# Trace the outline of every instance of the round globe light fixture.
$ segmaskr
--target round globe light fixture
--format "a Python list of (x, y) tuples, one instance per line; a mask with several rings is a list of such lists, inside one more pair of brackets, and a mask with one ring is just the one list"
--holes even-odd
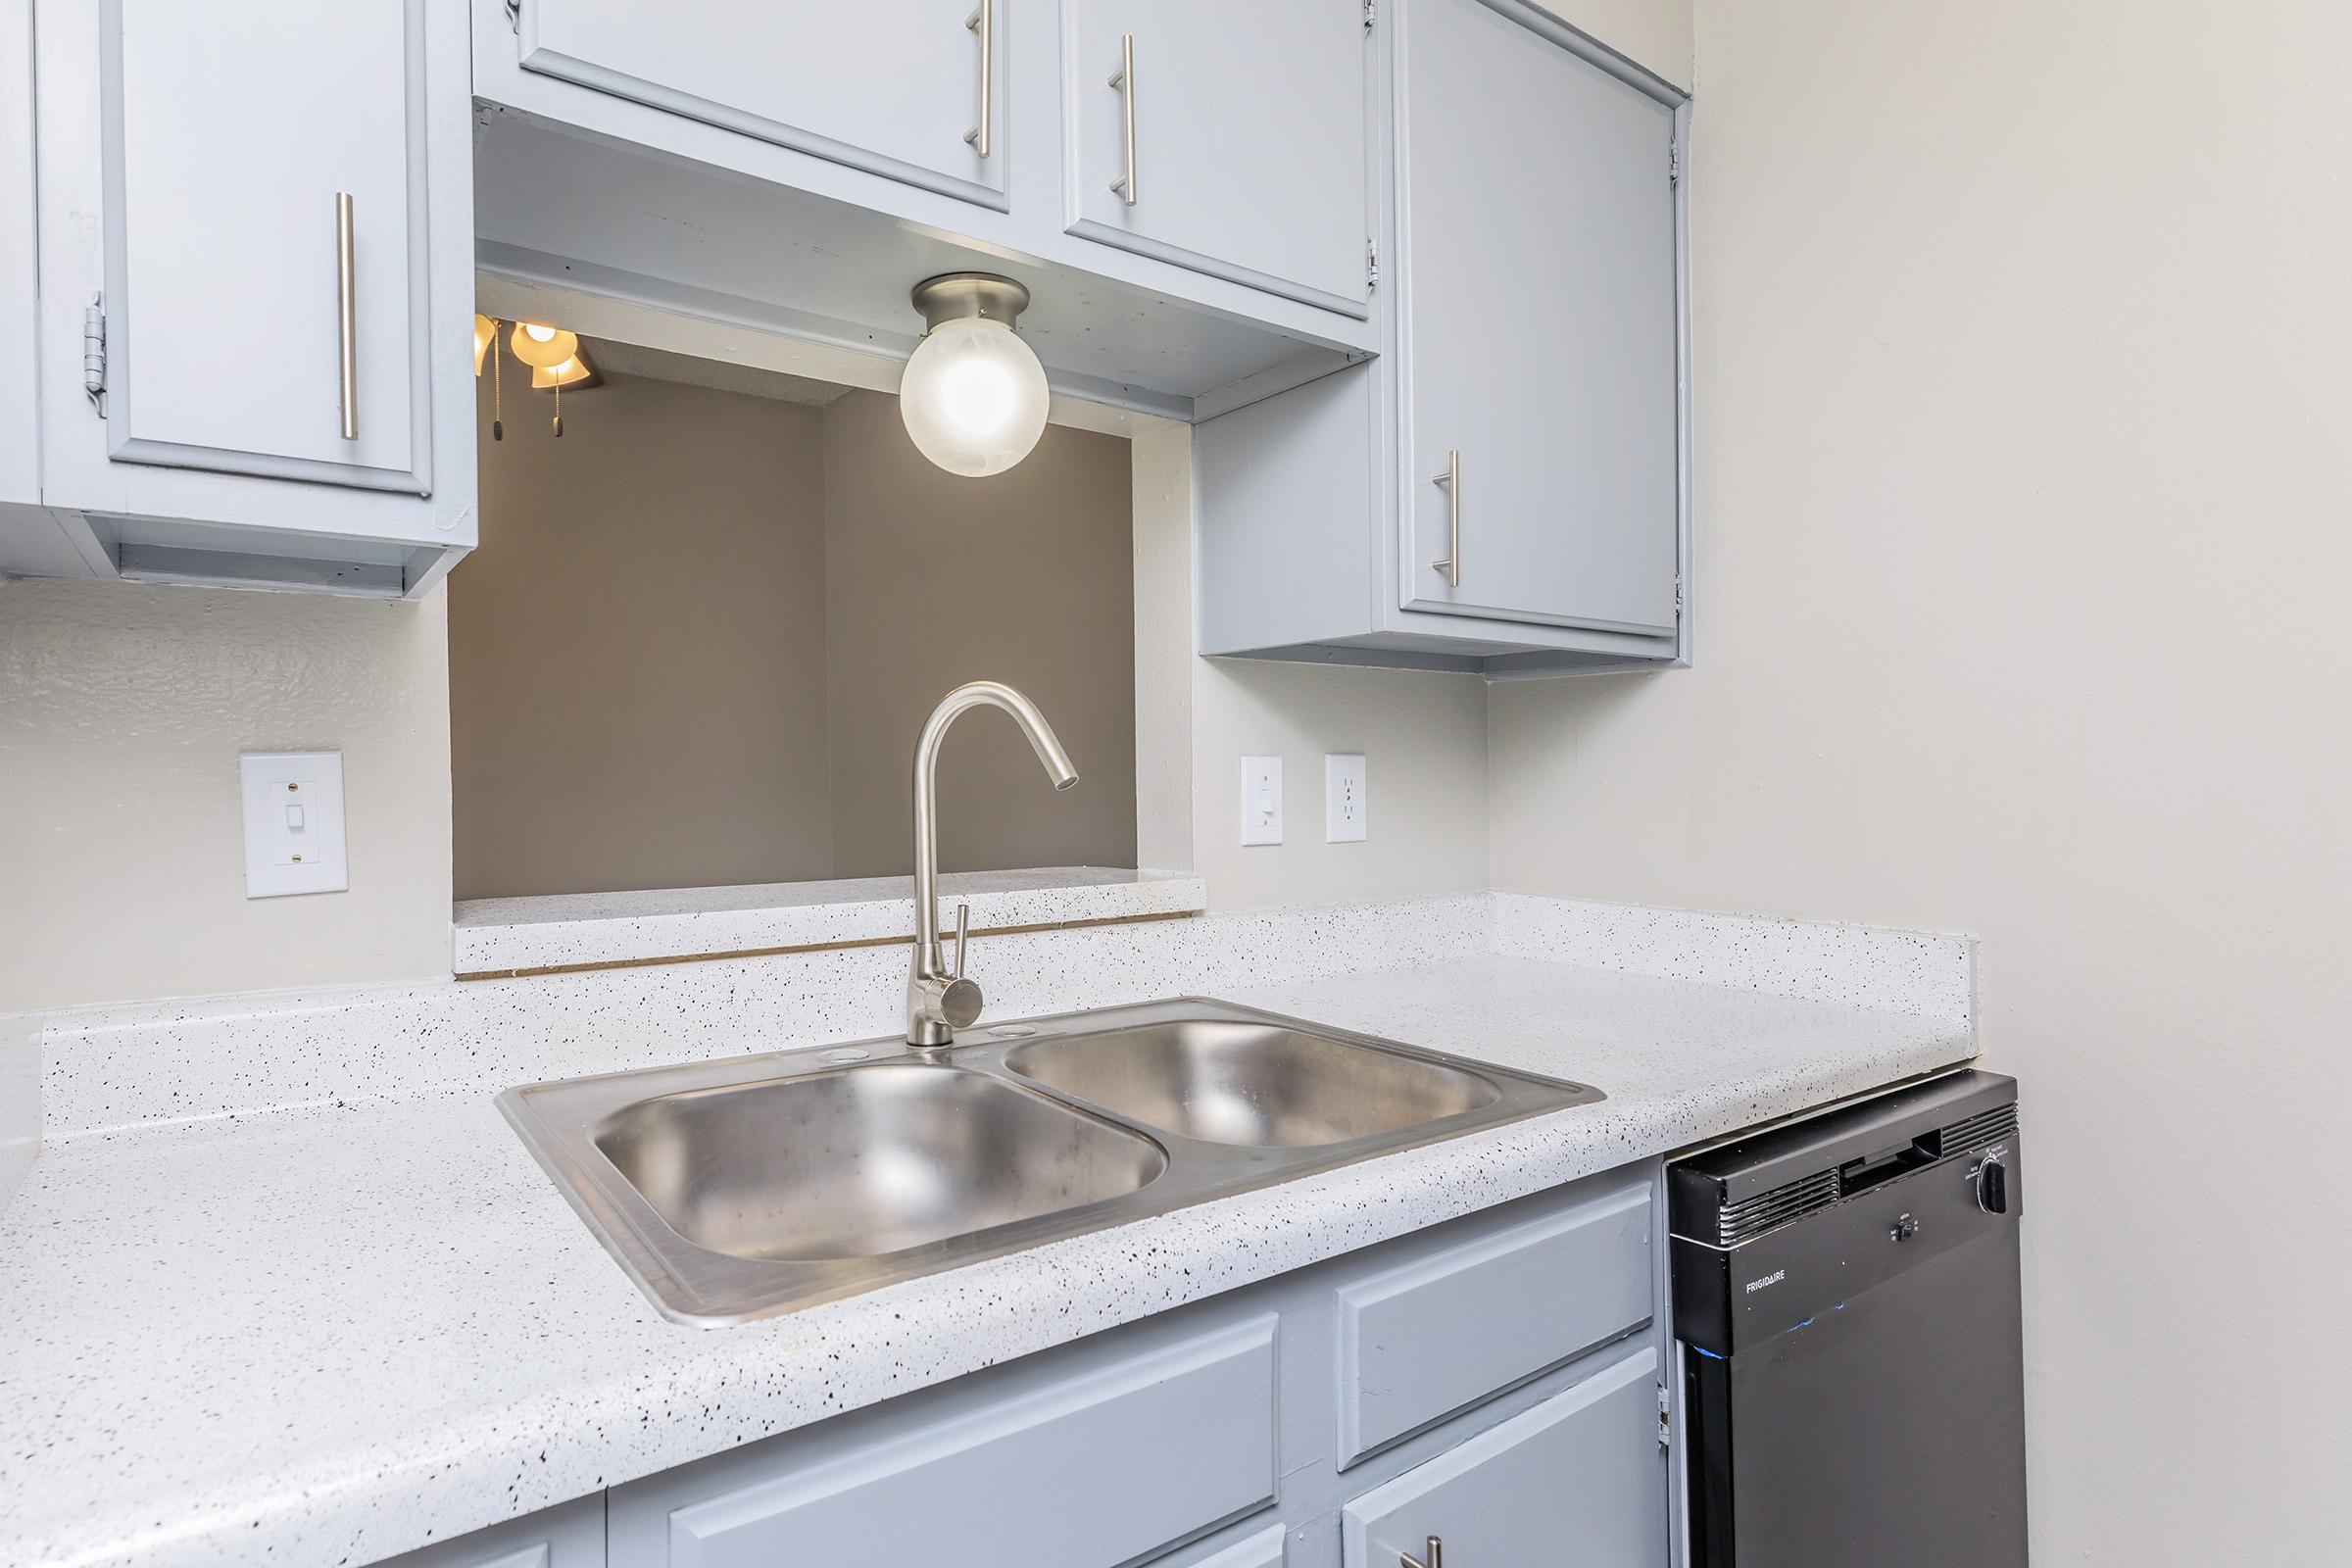
[(903, 420), (917, 449), (936, 466), (961, 476), (978, 477), (1001, 473), (1021, 462), (1036, 446), (1046, 424), (1049, 397), (1046, 375), (1037, 355), (1016, 334), (1012, 325), (1031, 300), (1027, 288), (1011, 279), (985, 273), (953, 273), (927, 279), (912, 290), (912, 302), (925, 318), (927, 329), (905, 368), (900, 394)]

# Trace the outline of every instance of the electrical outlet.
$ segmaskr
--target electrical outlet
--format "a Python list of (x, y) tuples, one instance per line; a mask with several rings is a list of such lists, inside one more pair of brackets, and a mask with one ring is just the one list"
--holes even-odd
[(1331, 843), (1361, 842), (1367, 838), (1366, 760), (1361, 754), (1327, 754), (1325, 758), (1325, 806), (1326, 841)]
[(1245, 757), (1241, 760), (1241, 844), (1245, 846), (1280, 845), (1283, 841), (1283, 775), (1281, 757)]

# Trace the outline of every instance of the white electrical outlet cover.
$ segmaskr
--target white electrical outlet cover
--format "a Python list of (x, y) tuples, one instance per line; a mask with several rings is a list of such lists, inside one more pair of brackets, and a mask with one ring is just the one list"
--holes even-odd
[(1282, 760), (1281, 757), (1244, 757), (1241, 760), (1241, 844), (1245, 846), (1267, 846), (1283, 844), (1283, 793)]
[(1325, 811), (1326, 841), (1332, 843), (1360, 842), (1367, 838), (1366, 761), (1362, 754), (1325, 754)]
[(243, 811), (246, 892), (249, 899), (348, 890), (341, 757), (338, 752), (242, 754), (239, 759)]

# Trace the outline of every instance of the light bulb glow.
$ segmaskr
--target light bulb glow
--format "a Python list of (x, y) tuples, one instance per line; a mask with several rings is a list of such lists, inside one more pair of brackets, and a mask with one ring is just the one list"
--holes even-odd
[(942, 416), (957, 431), (978, 441), (997, 435), (1015, 414), (1016, 390), (1012, 376), (997, 362), (965, 355), (951, 363), (940, 378), (938, 390)]
[(534, 389), (546, 389), (572, 385), (590, 378), (594, 371), (576, 351), (572, 357), (554, 367), (532, 368), (531, 383)]
[(478, 378), (481, 373), (485, 358), (496, 335), (496, 321), (485, 316), (476, 313), (473, 319), (473, 359), (474, 372)]
[(557, 366), (571, 358), (578, 350), (578, 336), (570, 330), (536, 323), (518, 322), (510, 336), (509, 347), (517, 359), (524, 364), (541, 368)]
[(1005, 323), (977, 317), (945, 321), (926, 335), (907, 364), (901, 387), (901, 415), (910, 437), (928, 460), (950, 472), (976, 478), (1002, 472), (1025, 459), (1043, 433), (1050, 397), (1044, 370), (1034, 352)]

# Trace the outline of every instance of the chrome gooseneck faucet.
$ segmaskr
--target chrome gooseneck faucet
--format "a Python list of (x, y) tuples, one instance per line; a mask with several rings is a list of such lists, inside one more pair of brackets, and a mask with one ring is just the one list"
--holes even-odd
[(1009, 686), (994, 681), (973, 681), (952, 689), (931, 713), (918, 737), (913, 760), (914, 896), (916, 927), (906, 997), (906, 1041), (911, 1046), (937, 1050), (953, 1044), (955, 1030), (976, 1020), (984, 1003), (979, 985), (963, 975), (968, 926), (968, 905), (957, 905), (956, 961), (949, 967), (941, 943), (938, 912), (936, 758), (947, 731), (961, 713), (976, 707), (991, 706), (1004, 710), (1019, 725), (1057, 792), (1078, 783), (1077, 773), (1046, 718), (1028, 698)]

